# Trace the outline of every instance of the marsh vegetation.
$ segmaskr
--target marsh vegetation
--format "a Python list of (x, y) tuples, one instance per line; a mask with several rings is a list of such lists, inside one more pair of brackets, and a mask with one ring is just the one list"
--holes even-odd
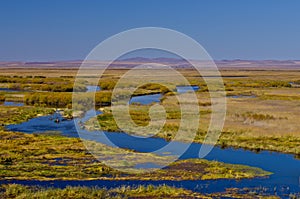
[(147, 186), (140, 186), (136, 187), (124, 186), (117, 188), (109, 189), (97, 187), (67, 187), (63, 189), (55, 188), (45, 188), (37, 186), (25, 186), (14, 184), (2, 185), (0, 192), (0, 197), (6, 199), (21, 198), (28, 199), (47, 198), (58, 199), (62, 198), (83, 199), (127, 199), (148, 198), (146, 199), (157, 198), (165, 199), (174, 198), (186, 198), (191, 199), (195, 198), (208, 199), (223, 197), (240, 198), (267, 199), (277, 199), (280, 197), (274, 196), (267, 196), (259, 194), (255, 192), (251, 192), (251, 188), (247, 193), (239, 193), (239, 189), (229, 189), (225, 192), (219, 193), (205, 194), (205, 195), (181, 188), (177, 188), (164, 185), (156, 186), (149, 185)]
[[(35, 76), (31, 75), (32, 71), (6, 71), (0, 78), (0, 87), (14, 90), (14, 92), (0, 90), (0, 104), (6, 101), (16, 101), (25, 103), (25, 107), (8, 107), (0, 106), (1, 145), (0, 175), (1, 179), (48, 180), (58, 179), (63, 180), (95, 179), (118, 180), (173, 180), (241, 179), (267, 176), (271, 174), (258, 168), (197, 159), (179, 160), (162, 169), (147, 173), (142, 175), (138, 173), (133, 174), (123, 173), (107, 166), (85, 150), (83, 143), (78, 138), (68, 138), (51, 132), (40, 135), (34, 134), (30, 135), (5, 131), (5, 125), (20, 123), (36, 117), (54, 113), (57, 109), (61, 109), (72, 119), (72, 93), (76, 70), (59, 71), (38, 70)], [(252, 96), (248, 97), (227, 98), (227, 114), (223, 131), (217, 145), (224, 147), (244, 148), (259, 152), (263, 150), (269, 150), (300, 155), (299, 121), (300, 89), (289, 82), (299, 82), (300, 71), (271, 71), (239, 70), (233, 69), (222, 71), (227, 96)], [(83, 197), (90, 197), (85, 194), (91, 191), (95, 196), (108, 197), (150, 197), (157, 196), (168, 197), (177, 193), (185, 196), (205, 197), (186, 190), (169, 187), (134, 187), (120, 188), (123, 192), (118, 190), (70, 187), (66, 189), (52, 189), (48, 190), (41, 188), (24, 187), (17, 185), (8, 185), (2, 189), (1, 194), (8, 198), (18, 195), (26, 197), (70, 196), (75, 193), (81, 192)], [(93, 77), (89, 77), (86, 81), (82, 81), (75, 91), (85, 94), (86, 98), (82, 98), (76, 109), (88, 110), (96, 105), (103, 113), (85, 123), (88, 130), (100, 129), (113, 132), (119, 132), (123, 131), (113, 118), (111, 107), (112, 93), (118, 79), (128, 70), (120, 69), (107, 70), (102, 80), (96, 84), (102, 88), (95, 93), (95, 104), (93, 104), (94, 93), (84, 93), (90, 82), (94, 82)], [(162, 97), (158, 103), (164, 107), (166, 112), (166, 121), (161, 130), (155, 136), (170, 140), (174, 138), (180, 126), (181, 112), (180, 103), (176, 95), (176, 85), (186, 85), (173, 79), (176, 84), (164, 86), (153, 83), (144, 84), (134, 91), (133, 96), (161, 93)], [(202, 143), (207, 133), (208, 125), (210, 121), (212, 104), (206, 82), (195, 71), (186, 69), (178, 69), (186, 77), (190, 84), (200, 88), (195, 92), (198, 99), (197, 106), (199, 106), (200, 118), (199, 127), (194, 142)], [(104, 145), (89, 142), (101, 149), (99, 155), (105, 157), (112, 153), (118, 156), (126, 154), (131, 158), (139, 160), (138, 164), (146, 163), (149, 158), (154, 159), (157, 164), (163, 164), (169, 157), (136, 152), (128, 149), (114, 149)], [(151, 123), (155, 128), (161, 124), (160, 120), (151, 120), (151, 104), (131, 103), (129, 111), (130, 117), (137, 126), (145, 127)], [(135, 85), (140, 85), (144, 79), (139, 77), (135, 82), (123, 82), (120, 88), (122, 90), (116, 98), (120, 99), (126, 98)], [(111, 160), (115, 167), (125, 168), (131, 171), (138, 170), (135, 165), (115, 160)], [(216, 193), (215, 197), (233, 194), (243, 197), (240, 192), (231, 191), (224, 193)], [(188, 138), (189, 127), (183, 127)], [(139, 135), (150, 136), (145, 132), (139, 132)], [(191, 101), (187, 100), (183, 103), (194, 105)], [(184, 93), (188, 98), (192, 93)], [(126, 104), (117, 104), (121, 107)], [(130, 129), (125, 133), (131, 133)], [(206, 195), (206, 198), (214, 195)]]
[[(118, 148), (114, 148), (98, 143), (89, 140), (85, 145), (92, 145), (95, 152), (94, 156), (87, 150), (79, 138), (69, 138), (58, 135), (44, 134), (39, 135), (8, 132), (1, 131), (0, 134), (1, 138), (0, 153), (0, 179), (39, 180), (84, 180), (98, 179), (123, 180), (175, 180), (218, 179), (222, 178), (229, 179), (252, 178), (258, 176), (266, 176), (272, 174), (261, 169), (238, 165), (234, 165), (210, 161), (193, 159), (178, 161), (161, 170), (149, 170), (146, 174), (136, 167), (137, 165), (149, 162), (150, 159), (153, 164), (164, 164), (171, 159), (169, 156), (159, 156), (149, 153), (140, 153), (129, 150)], [(113, 168), (121, 169), (130, 173), (119, 171)], [(98, 161), (98, 157), (103, 162)], [(106, 165), (112, 166), (112, 168)]]

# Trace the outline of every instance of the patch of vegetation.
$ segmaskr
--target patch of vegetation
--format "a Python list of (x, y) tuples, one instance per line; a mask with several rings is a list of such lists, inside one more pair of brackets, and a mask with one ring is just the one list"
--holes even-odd
[[(227, 189), (223, 192), (207, 194), (203, 194), (195, 192), (181, 188), (171, 187), (166, 185), (152, 186), (154, 185), (132, 187), (134, 186), (122, 186), (117, 188), (113, 188), (109, 189), (96, 187), (76, 186), (74, 187), (68, 186), (65, 188), (51, 188), (53, 187), (46, 188), (38, 186), (28, 186), (16, 184), (5, 184), (0, 186), (0, 197), (4, 199), (12, 199), (16, 198), (31, 199), (44, 198), (59, 199), (63, 198), (82, 199), (109, 199), (113, 198), (118, 199), (128, 198), (132, 199), (139, 198), (151, 199), (158, 198), (162, 199), (177, 198), (183, 198), (190, 199), (199, 198), (203, 199), (218, 198), (241, 198), (264, 199), (279, 199), (279, 197), (265, 194), (266, 193), (261, 192), (263, 188), (259, 187), (250, 189), (251, 188), (242, 188), (244, 189), (233, 188)], [(289, 197), (292, 198), (296, 198), (300, 194), (290, 194)]]
[(150, 93), (160, 93), (164, 94), (171, 93), (176, 91), (176, 87), (173, 87), (172, 90), (171, 90), (164, 86), (159, 84), (151, 83), (147, 83), (149, 84), (146, 84), (140, 87), (136, 90), (136, 95), (140, 94), (142, 95)]
[(295, 96), (283, 95), (267, 94), (263, 94), (265, 95), (261, 95), (260, 98), (263, 100), (281, 100), (294, 101), (298, 101), (300, 100), (300, 96)]
[[(74, 83), (74, 79), (72, 78), (53, 77), (37, 76), (0, 76), (0, 83), (6, 83), (10, 89), (19, 90), (41, 91), (62, 92), (71, 92), (73, 91)], [(86, 87), (83, 84), (81, 85), (78, 84), (76, 90), (77, 91), (86, 91)]]
[[(166, 114), (166, 120), (161, 131), (160, 130), (156, 136), (164, 138), (168, 140), (172, 139), (179, 128), (180, 124), (180, 120), (182, 116), (182, 112), (181, 111), (180, 106), (177, 102), (177, 100), (172, 100), (172, 103), (167, 102), (162, 104), (164, 107)], [(86, 127), (89, 129), (101, 129), (106, 131), (117, 132), (122, 131), (117, 124), (110, 109), (106, 108), (103, 113), (97, 116), (97, 120), (91, 120), (86, 123)], [(131, 104), (129, 108), (129, 113), (131, 118), (136, 125), (141, 126), (147, 126), (151, 120), (149, 113), (149, 111), (152, 105), (147, 105)], [(206, 115), (210, 113), (210, 110), (205, 108), (206, 109), (200, 110), (200, 115)], [(155, 121), (156, 114), (153, 121), (153, 128), (158, 128), (160, 120)], [(122, 118), (118, 121), (125, 124), (129, 122), (126, 117)], [(208, 106), (209, 102), (203, 102), (203, 107)], [(148, 135), (147, 132), (142, 132), (140, 133), (146, 133), (144, 135)], [(128, 134), (132, 132), (126, 131)], [(189, 116), (193, 118), (193, 115)]]
[(35, 117), (40, 116), (46, 115), (54, 113), (55, 110), (53, 109), (44, 108), (30, 107), (0, 107), (0, 124), (2, 125), (15, 124), (23, 122)]
[(276, 118), (272, 115), (267, 114), (263, 114), (250, 112), (245, 112), (247, 113), (240, 114), (236, 113), (235, 116), (238, 118), (242, 118), (244, 121), (248, 119), (259, 121), (264, 120), (274, 120), (278, 118)]
[(8, 184), (6, 185), (2, 185), (0, 195), (1, 198), (6, 199), (20, 198), (29, 199), (45, 198), (58, 199), (64, 198), (81, 199), (102, 199), (106, 198), (109, 199), (113, 198), (117, 199), (134, 198), (174, 198), (210, 198), (200, 194), (201, 193), (195, 193), (191, 191), (180, 188), (171, 187), (166, 185), (154, 186), (151, 185), (134, 187), (124, 186), (118, 188), (108, 189), (96, 187), (71, 187), (69, 186), (63, 189), (55, 188), (46, 188), (35, 186), (26, 186), (15, 184)]
[[(142, 180), (185, 180), (231, 178), (236, 179), (270, 175), (270, 173), (259, 169), (240, 165), (235, 165), (203, 160), (186, 160), (178, 161), (161, 170), (156, 170), (146, 173), (141, 173), (141, 169), (136, 168), (137, 165), (149, 162), (149, 160), (155, 164), (160, 165), (164, 165), (173, 159), (169, 156), (159, 156), (148, 153), (139, 153), (124, 149), (110, 147), (106, 145), (90, 141), (86, 141), (88, 148), (92, 149), (94, 155), (99, 158), (103, 163), (96, 160), (85, 147), (79, 138), (69, 138), (57, 135), (27, 134), (8, 132), (0, 132), (0, 178), (5, 179), (19, 179), (28, 180), (32, 179), (39, 180), (53, 180), (58, 179), (65, 180), (96, 179), (127, 180), (131, 179)], [(115, 168), (123, 169), (123, 172), (113, 169)], [(111, 168), (105, 165), (105, 163), (113, 167)], [(128, 161), (125, 165), (124, 161)]]
[(4, 94), (0, 94), (0, 103), (5, 101), (5, 95)]
[[(41, 92), (36, 92), (34, 93), (27, 93), (24, 98), (24, 100), (27, 105), (44, 107), (65, 108), (72, 108), (72, 93), (66, 92), (47, 92), (39, 93)], [(106, 91), (102, 91), (100, 92), (95, 93), (97, 94), (89, 93), (81, 93), (77, 94), (79, 97), (75, 100), (73, 105), (77, 105), (79, 110), (88, 110), (94, 107), (94, 105), (99, 106), (106, 106), (111, 104), (111, 92)], [(93, 103), (93, 99), (95, 96), (95, 104)], [(82, 97), (79, 96), (80, 94)]]
[[(216, 193), (209, 194), (207, 195), (213, 198), (242, 198), (261, 199), (279, 199), (280, 197), (272, 195), (267, 195), (269, 194), (264, 193), (264, 187), (255, 187), (253, 188), (244, 188), (240, 189), (236, 188), (229, 188), (225, 190), (227, 191)], [(291, 199), (293, 195), (291, 193), (290, 197)]]
[[(241, 165), (230, 164), (226, 164), (221, 162), (204, 160), (205, 159), (190, 159), (186, 160), (180, 160), (172, 163), (168, 166), (160, 170), (155, 171), (150, 173), (143, 173), (143, 179), (160, 180), (171, 180), (175, 181), (186, 180), (197, 180), (202, 179), (200, 180), (223, 179), (239, 179), (246, 178), (261, 177), (271, 175), (272, 173), (264, 171), (262, 169)], [(139, 180), (139, 175), (130, 177), (130, 179), (134, 179)]]
[[(230, 97), (231, 96), (235, 96), (248, 97), (252, 97), (250, 96), (256, 97), (258, 94), (256, 92), (252, 91), (243, 91), (243, 90), (241, 91), (237, 90), (239, 91), (235, 91), (231, 90), (232, 91), (226, 92), (226, 96)], [(226, 91), (228, 91), (227, 89)]]
[(300, 139), (299, 137), (291, 136), (285, 135), (287, 136), (280, 136), (282, 135), (274, 136), (276, 135), (270, 136), (249, 136), (241, 134), (242, 135), (238, 135), (234, 132), (223, 132), (218, 142), (219, 145), (223, 147), (232, 147), (248, 149), (257, 152), (264, 150), (276, 151), (288, 153), (295, 154), (295, 155), (300, 154), (300, 149), (299, 142), (300, 144)]
[(286, 87), (290, 88), (291, 86), (292, 85), (288, 82), (290, 81), (275, 80), (267, 79), (269, 80), (264, 80), (248, 79), (244, 79), (242, 80), (237, 80), (229, 82), (226, 82), (225, 87), (226, 85), (226, 88), (238, 87), (263, 88), (279, 88)]
[[(136, 124), (140, 126), (146, 126), (150, 123), (149, 109), (152, 105), (140, 105), (132, 104), (134, 105), (130, 105), (130, 109), (129, 112), (132, 119), (135, 123)], [(166, 107), (166, 114), (167, 120), (161, 133), (162, 134), (167, 131), (172, 131), (177, 132), (179, 125), (179, 121), (176, 120), (181, 118), (181, 112), (177, 104), (174, 106), (170, 106)], [(111, 131), (120, 131), (120, 130), (116, 123), (114, 119), (111, 111), (107, 109), (104, 113), (97, 116), (100, 125), (102, 130)], [(95, 126), (96, 124), (97, 126), (98, 121), (93, 121)], [(91, 123), (87, 123), (87, 125), (91, 126), (92, 124)], [(127, 120), (123, 122), (126, 124)]]
[(69, 107), (69, 109), (72, 105), (72, 93), (54, 93), (50, 92), (44, 93), (39, 93), (35, 92), (37, 93), (29, 93), (25, 95), (24, 100), (27, 105), (37, 106), (44, 107), (51, 107), (60, 108)]
[(117, 80), (115, 80), (108, 78), (110, 79), (101, 79), (99, 83), (99, 87), (100, 86), (102, 90), (113, 90), (117, 82)]

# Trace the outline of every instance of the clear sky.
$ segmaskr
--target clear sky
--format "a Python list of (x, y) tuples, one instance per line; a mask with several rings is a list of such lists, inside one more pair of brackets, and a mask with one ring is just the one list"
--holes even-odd
[(100, 42), (112, 35), (131, 28), (154, 26), (169, 28), (185, 33), (199, 42), (215, 60), (225, 59), (300, 59), (300, 0), (180, 0), (101, 0), (44, 0), (0, 0), (0, 61), (40, 61), (84, 59), (87, 54)]

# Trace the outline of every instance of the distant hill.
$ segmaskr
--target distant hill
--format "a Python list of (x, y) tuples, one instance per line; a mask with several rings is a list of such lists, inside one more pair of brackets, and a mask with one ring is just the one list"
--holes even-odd
[[(262, 70), (269, 69), (289, 69), (300, 70), (300, 60), (218, 60), (214, 62), (221, 69), (239, 68), (248, 69)], [(161, 57), (159, 58), (152, 58), (137, 57), (131, 58), (118, 60), (114, 61), (110, 66), (112, 68), (131, 68), (141, 64), (150, 63), (158, 63), (167, 65), (171, 66), (175, 68), (188, 68), (192, 67), (190, 63), (182, 59), (168, 58)], [(0, 68), (75, 68), (79, 68), (83, 61), (81, 60), (74, 60), (72, 61), (62, 61), (40, 62), (0, 62)], [(88, 61), (87, 63), (90, 67), (94, 67), (103, 66), (108, 62), (106, 61)], [(205, 61), (192, 61), (203, 65), (205, 65)]]

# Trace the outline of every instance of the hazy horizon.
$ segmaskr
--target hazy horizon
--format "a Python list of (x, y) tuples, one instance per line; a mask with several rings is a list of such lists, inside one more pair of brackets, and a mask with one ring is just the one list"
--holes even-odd
[[(0, 62), (4, 63), (5, 62), (10, 63), (8, 62), (15, 63), (13, 62), (32, 63), (48, 63), (55, 62), (53, 63), (60, 62), (82, 62), (85, 60), (83, 59), (68, 59), (62, 60), (64, 59), (60, 59), (56, 60), (54, 59), (52, 60), (28, 60), (30, 61), (22, 60), (0, 60)], [(300, 61), (300, 56), (299, 59), (216, 59), (212, 60), (215, 62), (230, 61), (228, 62), (239, 61), (260, 62), (268, 61), (281, 62), (296, 61), (296, 62)], [(126, 58), (114, 60), (117, 61), (126, 61), (142, 59), (149, 60), (156, 60), (163, 59), (176, 60), (180, 61), (185, 59), (183, 59), (170, 57), (129, 57), (131, 58)], [(104, 62), (108, 60), (88, 60), (91, 61), (102, 61)], [(192, 59), (194, 61), (204, 61), (206, 60), (202, 60)]]

